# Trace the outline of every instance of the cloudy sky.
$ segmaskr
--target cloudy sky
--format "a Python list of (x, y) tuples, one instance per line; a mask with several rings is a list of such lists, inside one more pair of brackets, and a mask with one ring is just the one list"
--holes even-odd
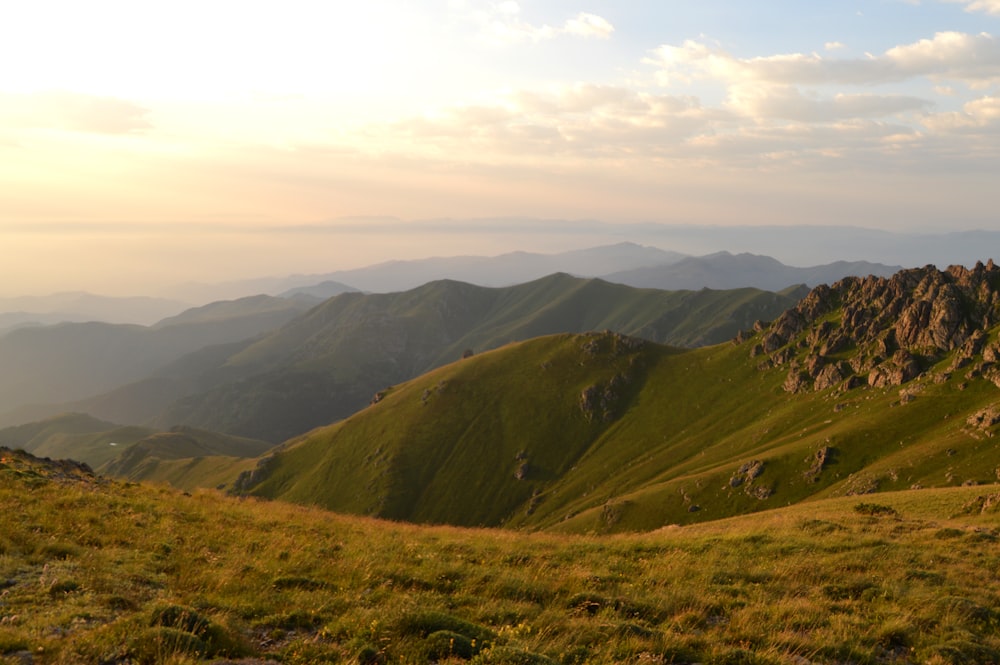
[[(0, 292), (42, 292), (56, 288), (141, 289), (153, 278), (177, 281), (334, 270), (391, 258), (526, 248), (552, 251), (520, 231), (503, 236), (475, 233), (477, 220), (515, 218), (682, 224), (846, 224), (894, 230), (1000, 229), (996, 192), (1000, 167), (1000, 0), (520, 0), (284, 0), (33, 0), (0, 7), (0, 214)], [(419, 221), (451, 218), (461, 234), (416, 232)]]

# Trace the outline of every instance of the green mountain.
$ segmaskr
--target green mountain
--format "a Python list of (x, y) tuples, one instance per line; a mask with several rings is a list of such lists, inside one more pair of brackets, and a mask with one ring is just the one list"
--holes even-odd
[(346, 420), (286, 443), (235, 484), (237, 492), (323, 506), (334, 510), (421, 522), (536, 528), (584, 532), (629, 531), (712, 520), (820, 498), (923, 487), (994, 483), (1000, 473), (990, 437), (1000, 422), (1000, 329), (1000, 270), (991, 263), (970, 270), (925, 268), (900, 272), (892, 277), (851, 278), (815, 290), (769, 325), (760, 324), (731, 343), (684, 351), (609, 332), (538, 338), (458, 361), (379, 394), (376, 404)]
[(547, 334), (608, 329), (676, 345), (697, 346), (729, 339), (756, 320), (773, 318), (802, 296), (798, 289), (775, 293), (753, 289), (671, 292), (627, 287), (598, 280), (556, 274), (539, 280), (507, 288), (489, 288), (453, 281), (432, 282), (411, 291), (387, 294), (346, 293), (331, 299), (256, 342), (238, 350), (212, 369), (200, 366), (200, 380), (213, 387), (193, 393), (170, 406), (154, 422), (162, 428), (179, 423), (277, 442), (350, 415), (366, 405), (374, 393), (468, 354)]

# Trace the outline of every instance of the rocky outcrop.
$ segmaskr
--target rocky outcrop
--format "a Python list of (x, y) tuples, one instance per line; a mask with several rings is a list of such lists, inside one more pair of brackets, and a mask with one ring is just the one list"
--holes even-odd
[(806, 460), (810, 465), (803, 475), (806, 480), (813, 483), (818, 482), (820, 475), (832, 458), (835, 450), (827, 445), (817, 450), (812, 457)]
[(1000, 359), (1000, 344), (990, 344), (985, 330), (1000, 322), (1000, 269), (991, 260), (970, 269), (955, 265), (942, 272), (932, 266), (902, 271), (891, 277), (849, 277), (830, 286), (815, 287), (796, 307), (785, 312), (769, 326), (755, 326), (758, 334), (751, 338), (751, 356), (767, 356), (759, 365), (763, 368), (786, 364), (791, 367), (783, 387), (790, 393), (866, 384), (873, 387), (897, 386), (917, 378), (925, 368), (954, 350), (953, 370), (969, 365), (982, 358), (978, 371), (984, 374)]
[(967, 424), (969, 427), (989, 434), (992, 427), (1000, 422), (1000, 405), (995, 404), (970, 415), (967, 420)]
[(592, 422), (596, 419), (608, 423), (616, 417), (616, 407), (622, 396), (621, 391), (629, 382), (627, 377), (620, 373), (614, 376), (606, 383), (600, 383), (589, 386), (582, 391), (579, 398), (579, 406), (588, 422)]
[(759, 500), (764, 500), (768, 498), (773, 494), (773, 490), (765, 485), (755, 484), (755, 482), (764, 471), (765, 463), (759, 460), (753, 460), (744, 463), (734, 472), (729, 481), (729, 486), (734, 489), (743, 486), (746, 494)]
[(893, 353), (892, 358), (874, 367), (868, 377), (868, 384), (873, 387), (899, 386), (917, 377), (921, 371), (920, 365), (915, 357), (905, 350), (899, 349)]

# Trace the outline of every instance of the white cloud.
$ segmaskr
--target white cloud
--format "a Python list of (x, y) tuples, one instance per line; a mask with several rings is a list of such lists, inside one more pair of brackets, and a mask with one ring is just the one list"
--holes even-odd
[(935, 114), (928, 116), (924, 121), (925, 125), (938, 132), (981, 133), (1000, 133), (1000, 97), (986, 96), (964, 104), (961, 111)]
[(404, 149), (417, 154), (476, 154), (480, 160), (508, 163), (597, 156), (609, 158), (676, 154), (683, 142), (707, 130), (710, 123), (729, 117), (726, 112), (703, 109), (695, 98), (641, 93), (622, 87), (585, 84), (544, 91), (519, 91), (511, 93), (494, 105), (455, 107), (432, 116), (414, 117), (389, 126), (372, 128), (370, 136), (382, 138), (390, 150)]
[(646, 62), (658, 66), (661, 81), (668, 84), (706, 78), (727, 81), (758, 81), (787, 84), (837, 84), (870, 85), (903, 81), (917, 77), (960, 80), (972, 84), (1000, 80), (1000, 41), (985, 32), (976, 35), (954, 32), (940, 32), (932, 38), (892, 48), (881, 55), (849, 59), (830, 59), (817, 54), (790, 53), (750, 58), (737, 58), (719, 47), (689, 40), (679, 46), (665, 45), (657, 48)]
[(824, 48), (829, 51), (845, 49), (846, 45), (838, 41), (825, 42)]
[(933, 78), (947, 78), (971, 82), (983, 82), (1000, 79), (1000, 40), (985, 32), (976, 35), (954, 32), (940, 32), (932, 39), (924, 39), (912, 44), (896, 47), (887, 51), (884, 58), (898, 73), (899, 77), (927, 76)]
[(929, 106), (928, 102), (919, 98), (897, 95), (852, 94), (840, 93), (828, 98), (817, 94), (805, 94), (796, 87), (787, 85), (735, 85), (730, 88), (728, 104), (736, 112), (755, 118), (766, 118), (792, 120), (802, 122), (827, 122), (855, 118), (882, 117), (905, 112), (921, 110)]
[(469, 12), (466, 5), (451, 5), (453, 10), (458, 9), (480, 25), (480, 29), (489, 41), (498, 43), (539, 42), (562, 36), (589, 38), (608, 39), (614, 31), (614, 26), (603, 17), (591, 13), (581, 12), (575, 17), (567, 20), (559, 27), (554, 27), (547, 24), (537, 25), (522, 19), (521, 7), (518, 2), (509, 0), (490, 3), (485, 7)]
[(1000, 15), (1000, 0), (947, 0), (948, 2), (957, 3), (965, 5), (966, 11), (973, 12), (982, 12), (993, 15)]
[(577, 17), (566, 22), (563, 31), (567, 34), (583, 37), (594, 37), (602, 39), (608, 39), (614, 31), (613, 25), (605, 19), (599, 16), (588, 13), (581, 13)]

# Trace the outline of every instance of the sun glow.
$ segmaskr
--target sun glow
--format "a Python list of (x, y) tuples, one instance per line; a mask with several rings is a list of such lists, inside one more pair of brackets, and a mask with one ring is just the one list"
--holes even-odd
[(220, 0), (209, 3), (186, 0), (135, 3), (127, 0), (101, 0), (87, 3), (43, 0), (29, 3), (10, 3), (3, 9), (0, 57), (17, 67), (5, 67), (0, 86), (7, 91), (26, 92), (55, 89), (139, 99), (193, 100), (205, 101), (256, 92), (327, 95), (336, 94), (367, 94), (386, 85), (386, 78), (405, 65), (416, 21), (392, 4), (379, 0), (362, 3), (332, 3), (313, 0), (300, 0), (281, 3)]

